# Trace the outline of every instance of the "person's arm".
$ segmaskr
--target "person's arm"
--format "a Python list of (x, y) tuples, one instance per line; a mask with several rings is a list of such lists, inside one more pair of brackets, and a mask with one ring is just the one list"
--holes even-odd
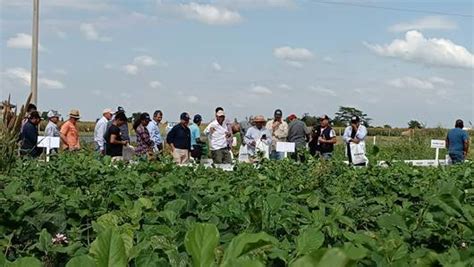
[(449, 136), (446, 136), (446, 149), (449, 149)]
[(60, 138), (63, 143), (68, 147), (69, 147), (69, 145), (67, 141), (67, 137), (66, 136), (69, 130), (69, 127), (65, 127), (68, 125), (64, 125), (61, 127), (60, 134)]
[(261, 141), (264, 141), (265, 144), (270, 145), (272, 144), (272, 136), (271, 132), (267, 130), (266, 133), (266, 139)]
[(115, 134), (111, 134), (110, 139), (110, 143), (112, 144), (123, 145), (127, 145), (128, 143), (128, 141), (122, 141), (118, 140), (118, 135), (114, 133)]
[(203, 132), (206, 136), (209, 136), (210, 134), (210, 130), (212, 123), (210, 123), (205, 129)]
[(336, 144), (337, 142), (335, 131), (332, 129), (330, 134), (330, 138), (331, 139), (327, 140), (323, 138), (321, 138), (318, 140), (322, 143), (331, 144)]
[(465, 133), (463, 143), (464, 152), (464, 156), (467, 157), (469, 150), (469, 137), (466, 131)]
[(356, 139), (360, 142), (360, 141), (364, 141), (366, 137), (368, 132), (366, 127), (364, 126), (360, 126), (358, 130), (356, 135)]
[(246, 133), (244, 137), (244, 144), (254, 146), (255, 141), (253, 137), (252, 136), (252, 131), (251, 129), (253, 128), (249, 128)]
[(350, 143), (351, 139), (352, 139), (351, 136), (351, 129), (353, 128), (349, 127), (346, 127), (344, 131), (343, 138), (344, 142), (346, 143)]
[(107, 123), (103, 123), (98, 127), (97, 132), (97, 141), (99, 148), (100, 151), (104, 151), (105, 149), (105, 140), (104, 138), (105, 132), (107, 128)]
[(173, 153), (175, 149), (174, 144), (175, 132), (175, 128), (172, 128), (168, 134), (166, 140), (166, 142), (170, 145), (171, 149), (171, 150)]

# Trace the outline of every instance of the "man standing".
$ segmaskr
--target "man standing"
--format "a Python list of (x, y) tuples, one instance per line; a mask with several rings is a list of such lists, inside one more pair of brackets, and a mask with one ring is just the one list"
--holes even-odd
[(299, 155), (306, 149), (306, 144), (308, 137), (308, 133), (306, 125), (303, 121), (299, 120), (295, 114), (291, 114), (288, 118), (289, 122), (288, 129), (288, 139), (287, 137), (288, 142), (292, 142), (295, 143), (295, 153), (292, 153), (291, 157), (296, 160), (304, 161), (305, 159), (303, 155)]
[[(253, 120), (255, 125), (249, 128), (246, 133), (244, 139), (244, 143), (247, 147), (248, 152), (250, 156), (255, 156), (258, 151), (257, 146), (258, 148), (259, 142), (260, 142), (269, 147), (272, 143), (272, 136), (270, 131), (264, 127), (266, 121), (264, 116), (258, 115)], [(269, 154), (270, 150), (269, 148), (268, 151), (260, 151), (265, 154)]]
[[(353, 116), (351, 119), (351, 125), (347, 127), (346, 128), (343, 135), (343, 140), (345, 141), (347, 148), (346, 147), (349, 163), (352, 164), (353, 162), (351, 150), (351, 143), (362, 145), (364, 147), (363, 151), (365, 151), (365, 139), (367, 135), (367, 130), (365, 126), (360, 123), (360, 118), (357, 116)], [(354, 166), (365, 166), (366, 162), (364, 162), (360, 163), (354, 164)]]
[(197, 113), (194, 117), (193, 122), (189, 127), (191, 134), (191, 156), (199, 163), (202, 157), (202, 146), (200, 138), (201, 133), (200, 126), (202, 122), (202, 116), (198, 114)]
[(180, 115), (180, 123), (174, 126), (170, 131), (167, 136), (166, 142), (170, 145), (173, 157), (175, 163), (180, 164), (187, 163), (189, 159), (190, 155), (191, 145), (191, 133), (189, 128), (188, 128), (190, 117), (188, 113), (185, 112)]
[(107, 130), (107, 128), (108, 122), (112, 119), (113, 113), (112, 115), (112, 110), (107, 108), (108, 109), (104, 109), (102, 113), (103, 115), (97, 122), (95, 127), (94, 134), (94, 140), (96, 147), (96, 151), (100, 152), (103, 155), (105, 155), (105, 139), (104, 137)]
[(277, 142), (286, 142), (288, 135), (288, 124), (284, 121), (282, 119), (282, 112), (280, 109), (276, 109), (274, 113), (274, 119), (267, 122), (266, 127), (267, 129), (271, 131), (272, 135), (272, 144), (270, 158), (273, 159), (279, 160), (283, 159), (285, 153), (281, 152), (277, 152), (276, 150), (276, 146)]
[(45, 136), (54, 137), (60, 137), (60, 133), (59, 128), (57, 125), (57, 124), (59, 121), (59, 117), (61, 116), (58, 112), (54, 110), (50, 110), (47, 115), (49, 120), (44, 132), (45, 134)]
[(66, 150), (73, 151), (78, 150), (80, 149), (79, 132), (77, 126), (77, 122), (78, 122), (80, 118), (80, 114), (79, 110), (74, 109), (70, 111), (69, 116), (69, 120), (64, 123), (61, 128), (60, 133), (61, 140), (63, 143), (63, 149)]
[(21, 145), (20, 154), (25, 156), (25, 155), (33, 157), (37, 157), (42, 154), (42, 149), (37, 147), (38, 137), (38, 126), (41, 120), (39, 113), (37, 111), (33, 111), (29, 114), (27, 122), (23, 125), (23, 130), (20, 135)]
[(468, 153), (469, 147), (469, 137), (466, 131), (463, 130), (464, 124), (462, 120), (458, 119), (455, 123), (455, 128), (451, 129), (448, 133), (446, 140), (446, 145), (448, 149), (448, 152), (453, 164), (462, 163), (465, 159)]
[(155, 145), (154, 150), (155, 153), (160, 153), (163, 149), (163, 141), (160, 130), (160, 124), (162, 120), (163, 116), (163, 115), (162, 111), (158, 110), (154, 112), (153, 116), (153, 120), (148, 124), (147, 128), (149, 132), (150, 136), (153, 141)]
[(204, 131), (204, 134), (208, 136), (212, 159), (214, 164), (231, 164), (232, 162), (228, 140), (232, 135), (228, 127), (225, 122), (225, 114), (223, 110), (219, 110), (216, 114), (216, 119), (209, 124)]
[(120, 126), (127, 123), (127, 119), (124, 113), (119, 113), (114, 117), (112, 124), (105, 134), (104, 138), (105, 142), (105, 148), (106, 155), (113, 157), (122, 157), (123, 153), (123, 147), (128, 145), (128, 141), (124, 141), (121, 137)]
[(318, 139), (318, 141), (322, 158), (327, 160), (332, 158), (332, 153), (334, 149), (334, 145), (335, 145), (337, 141), (336, 139), (336, 135), (335, 131), (331, 128), (329, 121), (330, 121), (329, 117), (326, 115), (324, 115), (320, 117), (320, 122), (321, 126), (320, 135)]
[(249, 120), (244, 120), (239, 123), (240, 132), (241, 140), (243, 141), (245, 135), (248, 129), (254, 126), (253, 117), (254, 116), (251, 116), (247, 119)]

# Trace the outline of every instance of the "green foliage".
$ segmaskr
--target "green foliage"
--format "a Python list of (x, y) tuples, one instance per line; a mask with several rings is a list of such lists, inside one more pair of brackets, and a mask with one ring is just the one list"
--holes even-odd
[(422, 123), (416, 120), (410, 120), (408, 123), (408, 128), (411, 129), (421, 129), (425, 128), (425, 124)]
[(358, 116), (360, 119), (362, 124), (369, 128), (371, 119), (372, 118), (366, 117), (369, 116), (362, 111), (356, 108), (352, 107), (348, 107), (340, 106), (338, 112), (335, 113), (335, 116), (332, 121), (333, 125), (339, 127), (343, 127), (349, 125), (352, 116)]
[[(415, 168), (394, 161), (389, 169), (373, 166), (355, 169), (336, 162), (309, 159), (304, 164), (286, 160), (275, 162), (266, 160), (257, 166), (241, 164), (232, 172), (200, 167), (178, 167), (166, 160), (162, 162), (141, 162), (131, 165), (112, 165), (109, 158), (98, 159), (85, 153), (60, 155), (49, 162), (25, 161), (13, 166), (8, 173), (0, 173), (0, 265), (13, 266), (80, 266), (323, 266), (469, 266), (474, 264), (474, 194), (473, 163), (439, 168)], [(50, 240), (58, 233), (66, 234), (68, 243), (54, 243)]]

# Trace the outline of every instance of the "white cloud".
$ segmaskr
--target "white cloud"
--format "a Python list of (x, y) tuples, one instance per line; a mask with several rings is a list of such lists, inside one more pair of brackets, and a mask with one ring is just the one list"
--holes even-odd
[(292, 87), (288, 85), (283, 83), (283, 84), (278, 85), (278, 88), (288, 91), (292, 91), (293, 89)]
[(274, 92), (268, 88), (264, 86), (256, 85), (254, 85), (248, 90), (252, 93), (259, 95), (270, 95)]
[(440, 39), (434, 38), (428, 39), (423, 36), (423, 34), (417, 31), (410, 31), (405, 34), (405, 39), (395, 39), (392, 43), (383, 45), (373, 44), (364, 44), (370, 49), (380, 56), (399, 58), (406, 61), (417, 62), (428, 65), (445, 67), (474, 68), (474, 55), (469, 52), (465, 47), (458, 45), (447, 39)]
[[(95, 11), (99, 10), (103, 10), (110, 7), (107, 2), (109, 0), (79, 0), (81, 1), (75, 0), (50, 0), (46, 1), (41, 1), (41, 8), (67, 8), (74, 9), (91, 10)], [(1, 6), (27, 8), (31, 8), (31, 0), (1, 0), (0, 2)]]
[(291, 7), (295, 5), (295, 1), (293, 0), (218, 0), (215, 2), (223, 5), (230, 6), (238, 8), (255, 8), (276, 7)]
[(144, 55), (142, 56), (138, 56), (134, 58), (133, 62), (135, 65), (144, 66), (152, 66), (157, 64), (157, 63), (153, 58), (149, 56)]
[[(23, 68), (10, 68), (5, 71), (5, 73), (6, 77), (12, 80), (19, 82), (24, 85), (26, 86), (30, 86), (31, 80), (31, 72)], [(64, 84), (60, 81), (46, 78), (38, 78), (38, 85), (40, 88), (45, 87), (43, 88), (54, 89), (61, 89), (65, 88)]]
[(188, 103), (194, 104), (199, 102), (199, 98), (195, 96), (188, 96), (186, 100), (187, 100)]
[[(12, 37), (7, 40), (7, 47), (12, 48), (27, 49), (31, 49), (32, 45), (32, 36), (28, 34), (24, 33), (17, 33), (15, 37)], [(43, 51), (44, 49), (39, 42), (38, 47), (39, 51)]]
[(333, 96), (333, 97), (337, 96), (337, 94), (334, 90), (326, 88), (327, 87), (319, 86), (310, 86), (310, 90), (317, 93), (328, 96)]
[(282, 47), (281, 47), (274, 49), (274, 55), (276, 58), (288, 61), (307, 61), (313, 58), (313, 56), (314, 56), (312, 52), (305, 48), (294, 48), (286, 46)]
[(132, 75), (136, 75), (138, 72), (138, 66), (131, 64), (127, 64), (128, 65), (124, 65), (122, 68), (127, 74)]
[(156, 89), (156, 88), (160, 88), (162, 87), (162, 83), (159, 81), (151, 81), (149, 84), (150, 87)]
[(449, 80), (435, 76), (427, 78), (426, 79), (407, 76), (395, 79), (388, 81), (388, 84), (394, 87), (398, 88), (411, 89), (415, 89), (430, 90), (434, 89), (438, 86), (449, 86), (453, 84), (453, 82)]
[(304, 66), (304, 64), (300, 62), (296, 61), (286, 61), (286, 63), (290, 66), (297, 68), (303, 68)]
[(111, 41), (111, 38), (107, 37), (101, 36), (97, 29), (95, 25), (91, 23), (82, 23), (80, 26), (80, 30), (85, 39), (92, 41), (98, 41), (102, 42)]
[(217, 72), (218, 72), (222, 71), (222, 67), (219, 63), (215, 62), (213, 62), (212, 65), (213, 70)]
[(332, 57), (328, 56), (327, 56), (323, 58), (323, 61), (327, 63), (333, 63), (334, 61)]
[(66, 70), (62, 69), (61, 69), (57, 68), (59, 69), (55, 69), (54, 68), (53, 73), (60, 75), (67, 75), (68, 73)]
[(457, 24), (453, 21), (452, 21), (445, 17), (439, 16), (427, 16), (413, 21), (396, 24), (390, 27), (388, 31), (397, 32), (405, 32), (411, 30), (449, 30), (457, 28)]
[(182, 12), (186, 18), (195, 20), (211, 25), (226, 25), (235, 24), (241, 21), (242, 19), (241, 15), (237, 11), (232, 11), (226, 8), (214, 6), (209, 4), (200, 4), (192, 2), (188, 4), (181, 4), (180, 7)]

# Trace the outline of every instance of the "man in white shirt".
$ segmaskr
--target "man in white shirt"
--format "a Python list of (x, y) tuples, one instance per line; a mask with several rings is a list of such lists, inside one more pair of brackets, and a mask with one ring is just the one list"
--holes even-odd
[(274, 113), (274, 119), (267, 122), (266, 127), (272, 134), (272, 142), (270, 158), (276, 160), (280, 160), (284, 158), (284, 152), (276, 152), (276, 146), (277, 142), (286, 142), (288, 135), (288, 124), (282, 119), (283, 115), (281, 110), (277, 109)]
[(154, 150), (155, 153), (160, 153), (163, 149), (163, 139), (161, 135), (160, 129), (160, 125), (163, 117), (163, 115), (162, 111), (158, 110), (154, 112), (153, 116), (153, 120), (148, 124), (147, 128), (149, 132), (150, 136), (150, 137), (153, 141), (155, 145)]
[(47, 115), (49, 121), (46, 127), (44, 132), (45, 136), (54, 137), (60, 137), (60, 133), (58, 125), (57, 125), (59, 121), (59, 117), (62, 116), (57, 112), (59, 111), (51, 110), (50, 110)]
[(94, 141), (96, 145), (96, 151), (98, 151), (103, 155), (105, 155), (105, 138), (104, 138), (107, 128), (108, 121), (109, 122), (112, 118), (113, 114), (111, 109), (108, 108), (103, 110), (103, 116), (97, 121), (94, 132)]
[(258, 115), (260, 116), (255, 116), (253, 121), (255, 125), (249, 128), (246, 133), (244, 139), (244, 144), (247, 146), (248, 152), (252, 157), (256, 156), (257, 152), (259, 151), (267, 155), (269, 154), (269, 149), (266, 151), (261, 151), (257, 148), (260, 142), (269, 147), (272, 143), (272, 139), (271, 132), (265, 127), (266, 121), (263, 115)]
[(219, 110), (216, 114), (216, 119), (209, 124), (203, 132), (208, 136), (212, 159), (214, 164), (231, 164), (232, 162), (228, 140), (232, 135), (228, 127), (225, 122), (225, 114), (223, 110)]
[[(367, 130), (365, 126), (360, 123), (360, 118), (357, 116), (353, 116), (351, 119), (351, 125), (347, 127), (346, 128), (343, 135), (343, 139), (346, 144), (346, 148), (349, 162), (351, 165), (353, 162), (350, 143), (351, 144), (352, 143), (362, 145), (365, 152), (365, 139), (367, 135)], [(365, 162), (362, 163), (354, 164), (356, 166), (365, 166)]]

